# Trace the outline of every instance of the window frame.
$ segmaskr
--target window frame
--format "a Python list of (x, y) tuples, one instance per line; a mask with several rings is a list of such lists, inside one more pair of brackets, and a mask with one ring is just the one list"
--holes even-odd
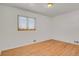
[[(35, 31), (36, 29), (36, 17), (30, 17), (21, 15), (17, 15), (17, 30), (20, 31)], [(26, 24), (27, 28), (28, 29), (20, 29), (19, 26), (19, 18), (20, 16), (25, 17), (27, 18), (27, 25)], [(28, 19), (29, 21), (28, 17), (29, 18), (34, 18), (34, 29), (29, 29), (28, 23), (29, 23)]]

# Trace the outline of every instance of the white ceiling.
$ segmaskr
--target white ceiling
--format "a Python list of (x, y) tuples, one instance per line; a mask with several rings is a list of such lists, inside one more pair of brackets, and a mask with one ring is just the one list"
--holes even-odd
[(79, 10), (79, 3), (54, 3), (53, 7), (52, 8), (48, 8), (47, 5), (47, 3), (4, 3), (0, 4), (0, 5), (4, 5), (8, 6), (15, 7), (27, 10), (28, 11), (37, 13), (49, 16), (53, 16), (52, 17), (60, 14), (69, 12), (77, 10)]

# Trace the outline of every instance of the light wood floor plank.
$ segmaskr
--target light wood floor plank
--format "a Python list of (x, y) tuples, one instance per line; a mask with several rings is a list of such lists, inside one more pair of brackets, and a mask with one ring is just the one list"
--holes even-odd
[(55, 40), (51, 40), (53, 39), (49, 40), (37, 43), (33, 44), (20, 47), (16, 48), (3, 51), (2, 52), (2, 56), (79, 56), (79, 46), (77, 45), (72, 44), (59, 41)]

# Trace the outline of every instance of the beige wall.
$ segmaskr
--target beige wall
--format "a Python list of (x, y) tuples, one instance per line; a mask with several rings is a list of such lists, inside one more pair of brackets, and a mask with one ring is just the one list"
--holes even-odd
[[(0, 50), (5, 50), (6, 49), (18, 47), (18, 46), (30, 43), (32, 43), (33, 40), (37, 40), (37, 42), (51, 38), (50, 37), (50, 18), (49, 17), (38, 14), (37, 14), (23, 10), (16, 8), (8, 7), (4, 6), (0, 6)], [(17, 15), (20, 15), (32, 17), (36, 17), (36, 29), (38, 30), (34, 31), (23, 31), (25, 32), (21, 31), (23, 32), (17, 31)]]

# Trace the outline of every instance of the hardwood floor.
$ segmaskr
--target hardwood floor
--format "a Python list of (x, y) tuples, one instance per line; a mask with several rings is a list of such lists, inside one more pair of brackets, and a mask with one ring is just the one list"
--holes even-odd
[(76, 45), (72, 44), (59, 41), (54, 40), (50, 39), (52, 40), (49, 40), (37, 43), (29, 45), (24, 46), (17, 48), (7, 50), (3, 51), (2, 52), (2, 56), (79, 56), (79, 45)]

